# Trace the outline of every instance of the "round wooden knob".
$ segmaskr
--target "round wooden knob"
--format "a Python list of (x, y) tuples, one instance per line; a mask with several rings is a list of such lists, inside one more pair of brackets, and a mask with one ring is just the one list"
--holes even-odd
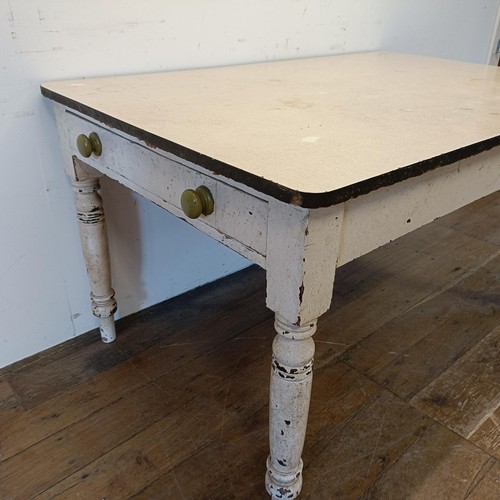
[(90, 157), (92, 153), (96, 156), (100, 156), (102, 153), (102, 144), (98, 135), (93, 131), (88, 137), (84, 134), (80, 134), (77, 138), (77, 146), (78, 150), (82, 156), (86, 158)]
[(186, 216), (192, 219), (196, 219), (202, 214), (206, 216), (214, 212), (214, 200), (210, 191), (207, 187), (201, 186), (195, 189), (197, 190), (188, 189), (183, 192), (181, 198), (181, 207)]

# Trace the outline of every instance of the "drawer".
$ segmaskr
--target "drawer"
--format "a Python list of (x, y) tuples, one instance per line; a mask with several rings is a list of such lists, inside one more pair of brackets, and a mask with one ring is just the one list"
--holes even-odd
[[(175, 215), (182, 218), (223, 243), (250, 258), (244, 250), (231, 243), (232, 239), (250, 250), (264, 257), (266, 253), (268, 206), (267, 201), (246, 192), (239, 186), (226, 182), (224, 178), (196, 169), (194, 165), (183, 164), (181, 160), (161, 151), (151, 149), (140, 141), (119, 131), (111, 130), (69, 111), (59, 113), (58, 119), (61, 141), (68, 149), (67, 154), (76, 157), (97, 170), (115, 179), (159, 205)], [(206, 186), (211, 192), (216, 204), (213, 213), (207, 216), (202, 215), (194, 220), (187, 218), (182, 211), (180, 201), (182, 193), (187, 189), (195, 189), (200, 186)], [(88, 136), (92, 131), (98, 134), (102, 144), (102, 153), (99, 157), (92, 154), (88, 159), (81, 156), (76, 145), (76, 139), (80, 133)], [(220, 233), (217, 237), (213, 233), (213, 229)]]

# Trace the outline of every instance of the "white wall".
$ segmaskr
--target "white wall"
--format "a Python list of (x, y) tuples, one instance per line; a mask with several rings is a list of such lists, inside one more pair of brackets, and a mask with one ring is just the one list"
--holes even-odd
[[(481, 62), (486, 60), (499, 0), (334, 0), (205, 0), (121, 0), (89, 0), (82, 2), (63, 0), (0, 0), (0, 141), (2, 181), (0, 187), (0, 367), (96, 327), (96, 322), (90, 312), (88, 290), (73, 211), (73, 197), (61, 164), (55, 126), (49, 104), (40, 97), (38, 85), (45, 80), (207, 66), (376, 49), (390, 49)], [(121, 317), (243, 267), (248, 262), (109, 180), (103, 187), (109, 224), (115, 285)]]

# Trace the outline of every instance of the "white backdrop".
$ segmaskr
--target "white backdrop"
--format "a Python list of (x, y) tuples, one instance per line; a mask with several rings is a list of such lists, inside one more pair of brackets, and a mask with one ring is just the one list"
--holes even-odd
[[(97, 326), (90, 312), (88, 289), (73, 210), (73, 195), (63, 171), (50, 105), (39, 95), (39, 83), (47, 80), (209, 66), (367, 50), (388, 49), (485, 63), (500, 0), (334, 0), (212, 0), (74, 1), (53, 0), (0, 0), (0, 139), (2, 181), (0, 187), (0, 367), (44, 349)], [(246, 266), (248, 262), (111, 181), (103, 183), (112, 254), (112, 263), (121, 317)]]

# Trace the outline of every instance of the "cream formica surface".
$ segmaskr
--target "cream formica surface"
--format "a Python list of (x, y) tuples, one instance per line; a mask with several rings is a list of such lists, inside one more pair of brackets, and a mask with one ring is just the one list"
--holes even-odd
[(352, 55), (317, 58), (209, 69), (46, 83), (44, 88), (139, 130), (263, 179), (301, 193), (322, 193), (336, 191), (412, 165), (429, 162), (429, 168), (441, 156), (498, 136), (498, 125), (500, 114), (500, 75), (494, 67), (391, 53), (363, 53)]
[[(267, 289), (266, 303), (276, 316), (270, 388), (270, 454), (267, 462), (266, 489), (274, 499), (296, 498), (302, 486), (302, 453), (308, 416), (317, 319), (330, 307), (336, 267), (447, 213), (500, 188), (500, 71), (495, 67), (390, 53), (365, 53), (208, 69), (55, 82), (42, 85), (42, 93), (53, 101), (63, 154), (76, 196), (77, 216), (90, 283), (93, 313), (100, 318), (102, 340), (109, 342), (115, 339), (113, 315), (117, 307), (112, 287), (103, 205), (98, 191), (101, 174), (113, 178), (266, 269)], [(94, 133), (99, 137), (102, 149), (90, 139)]]

